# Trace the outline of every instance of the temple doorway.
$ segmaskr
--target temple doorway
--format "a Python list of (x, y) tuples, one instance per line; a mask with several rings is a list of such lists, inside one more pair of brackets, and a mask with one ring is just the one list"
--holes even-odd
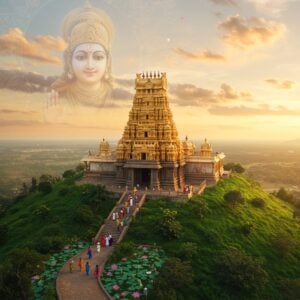
[(135, 169), (134, 172), (134, 186), (136, 186), (138, 185), (143, 188), (148, 187), (149, 189), (151, 182), (151, 169)]

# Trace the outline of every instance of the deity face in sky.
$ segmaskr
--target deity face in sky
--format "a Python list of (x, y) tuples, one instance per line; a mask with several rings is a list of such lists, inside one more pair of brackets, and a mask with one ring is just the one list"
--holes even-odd
[(72, 57), (72, 67), (75, 77), (80, 84), (92, 86), (99, 87), (107, 69), (107, 54), (103, 46), (99, 44), (93, 43), (84, 43), (77, 46), (73, 52)]

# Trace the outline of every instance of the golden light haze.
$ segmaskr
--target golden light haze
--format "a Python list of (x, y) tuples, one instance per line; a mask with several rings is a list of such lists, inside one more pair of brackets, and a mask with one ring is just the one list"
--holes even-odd
[(63, 1), (53, 0), (46, 4), (33, 8), (28, 7), (29, 21), (23, 20), (16, 7), (7, 7), (15, 17), (0, 26), (0, 139), (27, 138), (61, 138), (68, 139), (105, 137), (109, 139), (119, 139), (126, 124), (134, 93), (134, 80), (137, 73), (145, 71), (167, 72), (169, 100), (180, 137), (188, 135), (190, 139), (230, 140), (234, 139), (275, 140), (291, 140), (299, 138), (300, 127), (299, 76), (300, 72), (299, 43), (300, 27), (298, 14), (300, 7), (300, 1), (236, 0), (194, 0), (184, 3), (180, 0), (164, 1), (153, 1), (151, 7), (147, 1), (92, 1), (94, 5), (104, 10), (113, 20), (116, 31), (112, 55), (113, 74), (115, 81), (113, 95), (102, 108), (83, 106), (48, 121), (44, 114), (47, 96), (46, 90), (47, 80), (62, 73), (62, 52), (66, 46), (62, 38), (59, 25), (63, 17), (69, 10), (82, 5), (82, 1)]

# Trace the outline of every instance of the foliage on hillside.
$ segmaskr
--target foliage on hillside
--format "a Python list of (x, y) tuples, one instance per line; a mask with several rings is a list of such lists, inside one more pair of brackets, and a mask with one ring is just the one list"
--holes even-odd
[[(182, 299), (183, 295), (185, 299), (286, 299), (286, 290), (293, 291), (293, 297), (298, 298), (300, 275), (300, 226), (299, 219), (293, 217), (294, 209), (291, 205), (263, 191), (258, 184), (238, 174), (234, 174), (231, 178), (219, 182), (216, 186), (206, 189), (204, 194), (184, 203), (162, 200), (146, 202), (144, 206), (128, 231), (125, 241), (144, 244), (151, 244), (155, 243), (161, 245), (169, 257), (177, 258), (184, 262), (188, 262), (192, 267), (191, 277), (194, 281), (188, 287), (184, 287), (174, 299)], [(168, 238), (164, 234), (166, 227), (162, 222), (166, 210), (172, 211), (175, 218), (172, 222), (176, 222), (178, 229), (172, 239)], [(239, 191), (244, 200), (237, 205), (233, 205), (224, 199), (224, 195), (231, 191)], [(164, 278), (159, 276), (157, 280), (163, 280), (154, 286), (167, 288), (173, 293), (174, 287), (168, 285)], [(163, 291), (159, 289), (151, 291), (150, 299), (159, 299)], [(199, 214), (199, 207), (203, 207), (203, 201), (208, 205), (204, 214)], [(290, 290), (285, 284), (291, 284)]]
[[(28, 299), (28, 297), (19, 295), (31, 295), (30, 277), (35, 274), (30, 270), (20, 270), (19, 276), (25, 280), (16, 286), (14, 277), (12, 275), (18, 260), (16, 261), (16, 250), (22, 251), (23, 249), (27, 249), (26, 255), (29, 257), (36, 255), (46, 255), (60, 251), (64, 246), (77, 241), (91, 241), (114, 205), (117, 199), (100, 185), (76, 185), (74, 181), (80, 177), (81, 171), (75, 172), (68, 172), (64, 174), (64, 179), (57, 179), (53, 180), (48, 176), (41, 176), (38, 184), (34, 179), (31, 186), (26, 193), (27, 195), (20, 196), (18, 201), (3, 212), (0, 218), (0, 230), (3, 234), (0, 240), (0, 258), (3, 263), (0, 267), (0, 295), (2, 299)], [(10, 294), (10, 290), (9, 285), (15, 289), (16, 294)]]

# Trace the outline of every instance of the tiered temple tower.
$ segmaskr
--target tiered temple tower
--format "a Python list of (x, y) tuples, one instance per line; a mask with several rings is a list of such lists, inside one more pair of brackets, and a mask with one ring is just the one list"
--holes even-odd
[(151, 72), (144, 74), (137, 74), (135, 82), (136, 93), (134, 97), (132, 109), (129, 114), (129, 119), (124, 130), (123, 136), (119, 142), (116, 150), (117, 158), (117, 179), (119, 184), (125, 184), (129, 186), (139, 185), (159, 189), (159, 188), (176, 190), (183, 186), (184, 174), (184, 155), (182, 143), (180, 142), (176, 128), (169, 105), (167, 93), (167, 82), (166, 73)]
[(135, 85), (136, 92), (133, 101), (133, 105), (129, 115), (129, 119), (115, 151), (111, 151), (108, 143), (104, 139), (100, 144), (99, 151), (94, 156), (90, 151), (88, 156), (82, 159), (85, 165), (85, 177), (92, 177), (95, 182), (113, 186), (114, 185), (131, 188), (136, 187), (177, 191), (182, 190), (185, 184), (199, 186), (204, 180), (208, 184), (215, 184), (222, 176), (224, 172), (223, 163), (225, 157), (224, 153), (214, 153), (212, 146), (205, 140), (198, 151), (193, 143), (186, 138), (182, 143), (179, 139), (177, 131), (169, 105), (167, 93), (167, 82), (166, 73), (151, 73), (136, 74)]

